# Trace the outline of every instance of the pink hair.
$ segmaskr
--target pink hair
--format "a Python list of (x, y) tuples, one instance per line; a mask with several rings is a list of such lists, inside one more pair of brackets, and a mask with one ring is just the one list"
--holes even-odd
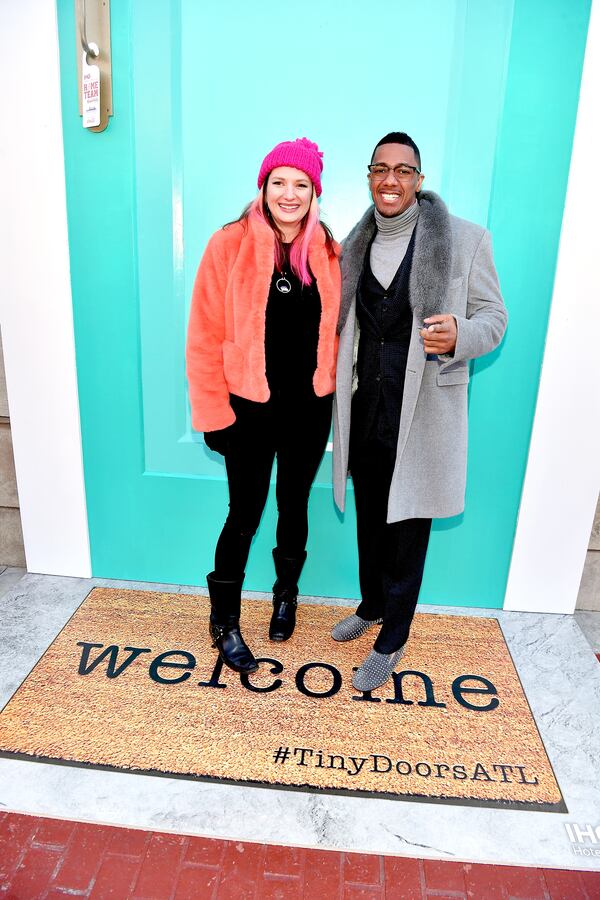
[[(309, 248), (311, 240), (320, 223), (319, 206), (315, 191), (313, 186), (312, 199), (307, 213), (303, 220), (300, 232), (293, 241), (290, 248), (290, 264), (292, 271), (306, 287), (312, 283), (312, 277), (309, 270), (308, 261)], [(284, 251), (280, 233), (272, 219), (266, 212), (266, 204), (263, 196), (266, 184), (249, 207), (248, 214), (259, 218), (272, 228), (276, 236), (275, 249), (275, 264), (279, 269), (284, 263)]]

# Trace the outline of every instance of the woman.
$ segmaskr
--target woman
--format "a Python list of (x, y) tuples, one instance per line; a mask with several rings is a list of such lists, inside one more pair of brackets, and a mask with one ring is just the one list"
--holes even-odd
[(258, 665), (240, 632), (241, 592), (251, 541), (258, 527), (268, 493), (273, 460), (277, 456), (277, 545), (273, 551), (276, 575), (269, 635), (272, 641), (287, 641), (294, 631), (299, 577), (306, 557), (308, 495), (329, 436), (337, 349), (336, 329), (341, 286), (337, 247), (328, 229), (319, 220), (317, 197), (321, 195), (322, 154), (314, 143), (304, 138), (278, 144), (263, 160), (258, 177), (259, 194), (238, 219), (212, 235), (198, 269), (192, 300), (187, 346), (187, 368), (193, 428), (203, 431), (207, 447), (225, 456), (229, 490), (229, 513), (216, 547), (214, 571), (206, 576), (211, 602), (210, 633), (224, 663), (238, 673), (254, 672)]

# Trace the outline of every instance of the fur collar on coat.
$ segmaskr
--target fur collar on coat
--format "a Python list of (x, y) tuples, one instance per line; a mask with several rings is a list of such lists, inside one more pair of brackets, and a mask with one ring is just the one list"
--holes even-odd
[[(418, 200), (420, 208), (416, 226), (415, 243), (409, 285), (409, 297), (412, 308), (421, 319), (440, 313), (445, 309), (445, 299), (450, 278), (451, 256), (451, 237), (450, 216), (444, 201), (435, 192), (420, 192)], [(342, 296), (338, 329), (339, 334), (343, 328), (349, 311), (354, 300), (367, 249), (376, 231), (374, 206), (371, 206), (352, 230), (342, 244), (341, 268), (342, 272)]]

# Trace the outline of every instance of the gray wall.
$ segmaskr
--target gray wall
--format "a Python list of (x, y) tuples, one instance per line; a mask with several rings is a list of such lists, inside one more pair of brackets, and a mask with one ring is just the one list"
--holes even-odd
[(10, 423), (2, 349), (1, 334), (0, 337), (0, 568), (4, 566), (25, 566), (25, 558), (13, 453)]
[(576, 608), (600, 611), (600, 498), (599, 498), (592, 530), (578, 597)]

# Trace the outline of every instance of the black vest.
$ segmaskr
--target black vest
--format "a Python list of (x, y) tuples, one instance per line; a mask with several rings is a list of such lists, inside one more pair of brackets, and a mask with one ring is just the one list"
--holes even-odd
[(414, 248), (414, 230), (406, 253), (388, 289), (384, 289), (372, 272), (370, 262), (370, 245), (367, 250), (357, 292), (357, 315), (360, 327), (360, 336), (358, 352), (358, 388), (353, 398), (351, 440), (354, 445), (375, 441), (395, 450), (397, 445), (407, 360), (413, 322), (413, 317), (409, 299), (409, 280)]

